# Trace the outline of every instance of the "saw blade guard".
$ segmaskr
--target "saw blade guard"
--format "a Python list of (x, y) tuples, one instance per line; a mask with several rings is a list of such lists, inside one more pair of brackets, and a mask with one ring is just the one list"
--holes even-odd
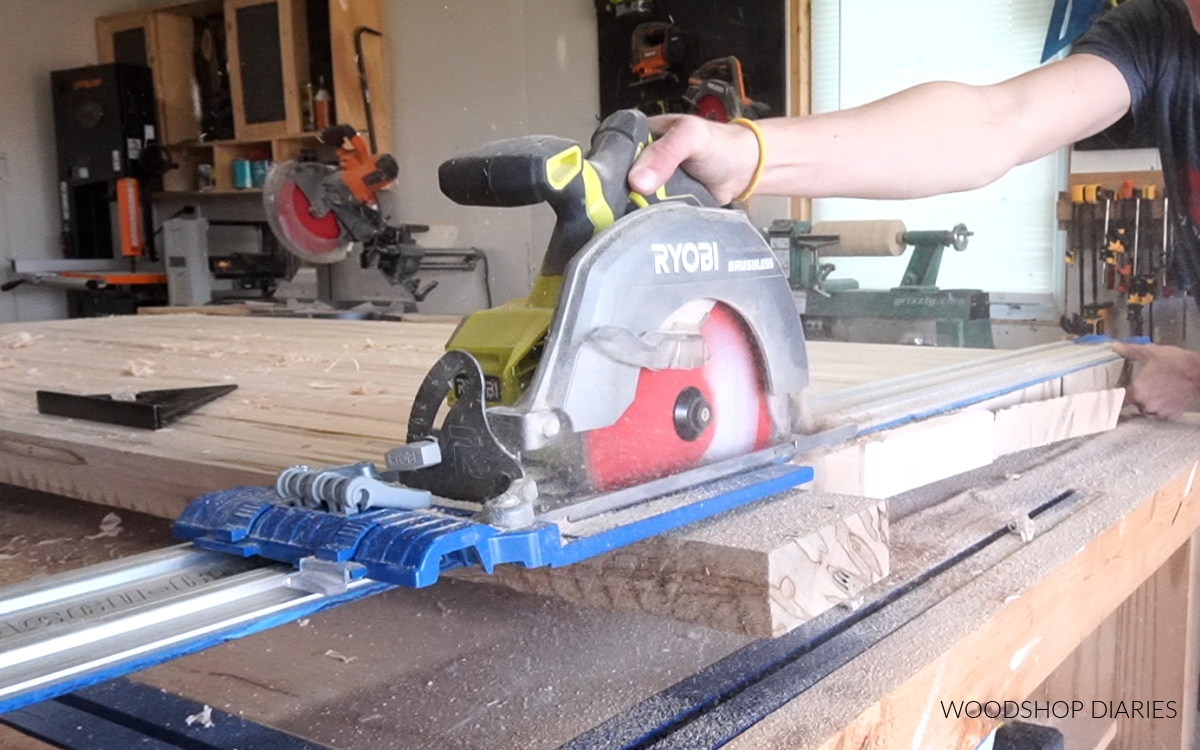
[(263, 194), (264, 208), (267, 220), (275, 236), (288, 251), (304, 260), (318, 264), (330, 264), (346, 259), (354, 244), (345, 234), (334, 212), (322, 204), (323, 179), (337, 172), (336, 167), (315, 163), (284, 162), (273, 167), (264, 183)]
[[(515, 405), (488, 410), (497, 434), (517, 452), (545, 452), (559, 462), (573, 439), (582, 443), (580, 459), (589, 469), (600, 459), (606, 466), (592, 477), (602, 486), (611, 486), (750, 451), (790, 436), (790, 399), (808, 384), (808, 370), (802, 325), (786, 281), (766, 241), (741, 211), (664, 203), (633, 212), (591, 241), (569, 265), (544, 352), (530, 387)], [(648, 453), (663, 450), (663, 460), (650, 468), (629, 464), (626, 478), (602, 456), (623, 442), (641, 442)], [(703, 409), (702, 401), (712, 410), (707, 419), (694, 420), (712, 430), (707, 437), (674, 440), (677, 410), (686, 433), (689, 408)], [(649, 431), (648, 419), (669, 439), (659, 443), (638, 434), (638, 425)], [(700, 401), (683, 394), (689, 387), (699, 391)]]

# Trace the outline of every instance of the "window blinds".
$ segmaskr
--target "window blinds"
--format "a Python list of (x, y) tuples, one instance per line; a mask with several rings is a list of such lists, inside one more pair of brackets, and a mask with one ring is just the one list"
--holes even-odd
[[(1052, 0), (924, 0), (916, 4), (881, 0), (812, 0), (813, 111), (818, 113), (857, 106), (925, 81), (950, 80), (973, 84), (994, 83), (1037, 66), (1052, 8)], [(1065, 150), (1017, 168), (992, 185), (974, 191), (914, 200), (884, 201), (821, 199), (813, 201), (814, 220), (903, 219), (909, 229), (947, 229), (962, 221), (975, 233), (966, 252), (945, 254), (939, 279), (940, 288), (979, 288), (994, 292), (1050, 294), (1057, 282), (1055, 201), (1065, 174)], [(833, 276), (857, 278), (864, 288), (888, 288), (899, 283), (908, 255), (898, 258), (842, 258), (831, 260), (838, 267)], [(931, 123), (939, 113), (927, 113)]]

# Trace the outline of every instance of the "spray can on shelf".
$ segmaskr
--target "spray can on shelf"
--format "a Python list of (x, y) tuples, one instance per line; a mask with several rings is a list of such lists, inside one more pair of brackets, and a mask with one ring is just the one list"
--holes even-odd
[(303, 127), (303, 131), (310, 132), (315, 130), (315, 115), (314, 111), (315, 103), (315, 98), (313, 86), (311, 82), (306, 82), (304, 86), (301, 105)]
[(315, 129), (319, 131), (324, 129), (332, 124), (332, 98), (325, 86), (324, 77), (319, 78), (319, 86), (314, 98), (314, 111)]

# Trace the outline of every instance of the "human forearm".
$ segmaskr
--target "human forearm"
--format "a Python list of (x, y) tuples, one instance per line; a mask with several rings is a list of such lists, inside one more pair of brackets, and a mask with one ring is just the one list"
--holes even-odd
[[(941, 82), (922, 85), (861, 107), (804, 118), (776, 118), (759, 122), (766, 146), (764, 170), (756, 192), (781, 195), (905, 198), (969, 189), (989, 183), (1014, 166), (1034, 159), (1113, 123), (1129, 106), (1129, 91), (1117, 68), (1098, 58), (1081, 54), (992, 86), (974, 86)], [(651, 121), (660, 138), (644, 151), (629, 176), (631, 187), (641, 192), (652, 192), (680, 165), (709, 188), (719, 200), (726, 201), (742, 192), (749, 183), (759, 156), (757, 142), (747, 128), (674, 115)]]
[(975, 188), (991, 182), (1016, 164), (1017, 150), (1004, 143), (1000, 131), (1002, 123), (989, 116), (987, 90), (961, 84), (941, 82), (925, 84), (861, 107), (798, 119), (780, 118), (761, 122), (769, 158), (757, 191), (761, 194), (879, 198), (911, 198)]

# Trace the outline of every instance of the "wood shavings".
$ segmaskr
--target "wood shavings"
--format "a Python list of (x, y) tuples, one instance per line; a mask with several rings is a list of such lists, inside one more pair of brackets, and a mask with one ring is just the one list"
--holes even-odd
[(32, 545), (38, 547), (47, 546), (74, 541), (74, 539), (69, 537), (62, 537), (58, 538), (53, 538), (41, 540)]
[(206, 704), (200, 712), (187, 716), (185, 722), (188, 727), (197, 724), (206, 729), (211, 728), (215, 725), (212, 719), (212, 707)]
[(122, 370), (123, 375), (135, 377), (145, 377), (154, 374), (156, 364), (153, 360), (139, 359), (128, 360)]
[(363, 383), (357, 385), (350, 391), (352, 395), (378, 395), (386, 393), (386, 389), (377, 385), (369, 383)]
[(131, 402), (136, 401), (137, 391), (131, 387), (124, 387), (111, 392), (109, 395), (112, 400), (116, 401)]
[(313, 357), (309, 357), (293, 352), (289, 352), (280, 356), (273, 366), (276, 367), (286, 367), (298, 364), (308, 363), (313, 361)]
[(0, 337), (0, 348), (15, 349), (21, 349), (30, 347), (38, 340), (44, 337), (40, 335), (33, 335), (24, 331), (23, 331)]
[[(327, 374), (340, 364), (343, 360), (339, 358), (333, 361), (325, 370)], [(349, 360), (353, 365), (356, 372), (361, 371), (361, 366), (357, 359), (353, 357), (348, 357)]]
[(322, 381), (312, 381), (307, 384), (308, 388), (316, 390), (332, 390), (338, 388), (335, 384)]
[(116, 514), (110, 512), (104, 516), (99, 525), (99, 532), (95, 534), (85, 536), (85, 539), (92, 540), (101, 538), (118, 536), (121, 532), (122, 518)]
[(343, 663), (349, 663), (355, 661), (358, 657), (347, 656), (335, 650), (331, 649), (325, 652), (324, 656), (340, 661)]

